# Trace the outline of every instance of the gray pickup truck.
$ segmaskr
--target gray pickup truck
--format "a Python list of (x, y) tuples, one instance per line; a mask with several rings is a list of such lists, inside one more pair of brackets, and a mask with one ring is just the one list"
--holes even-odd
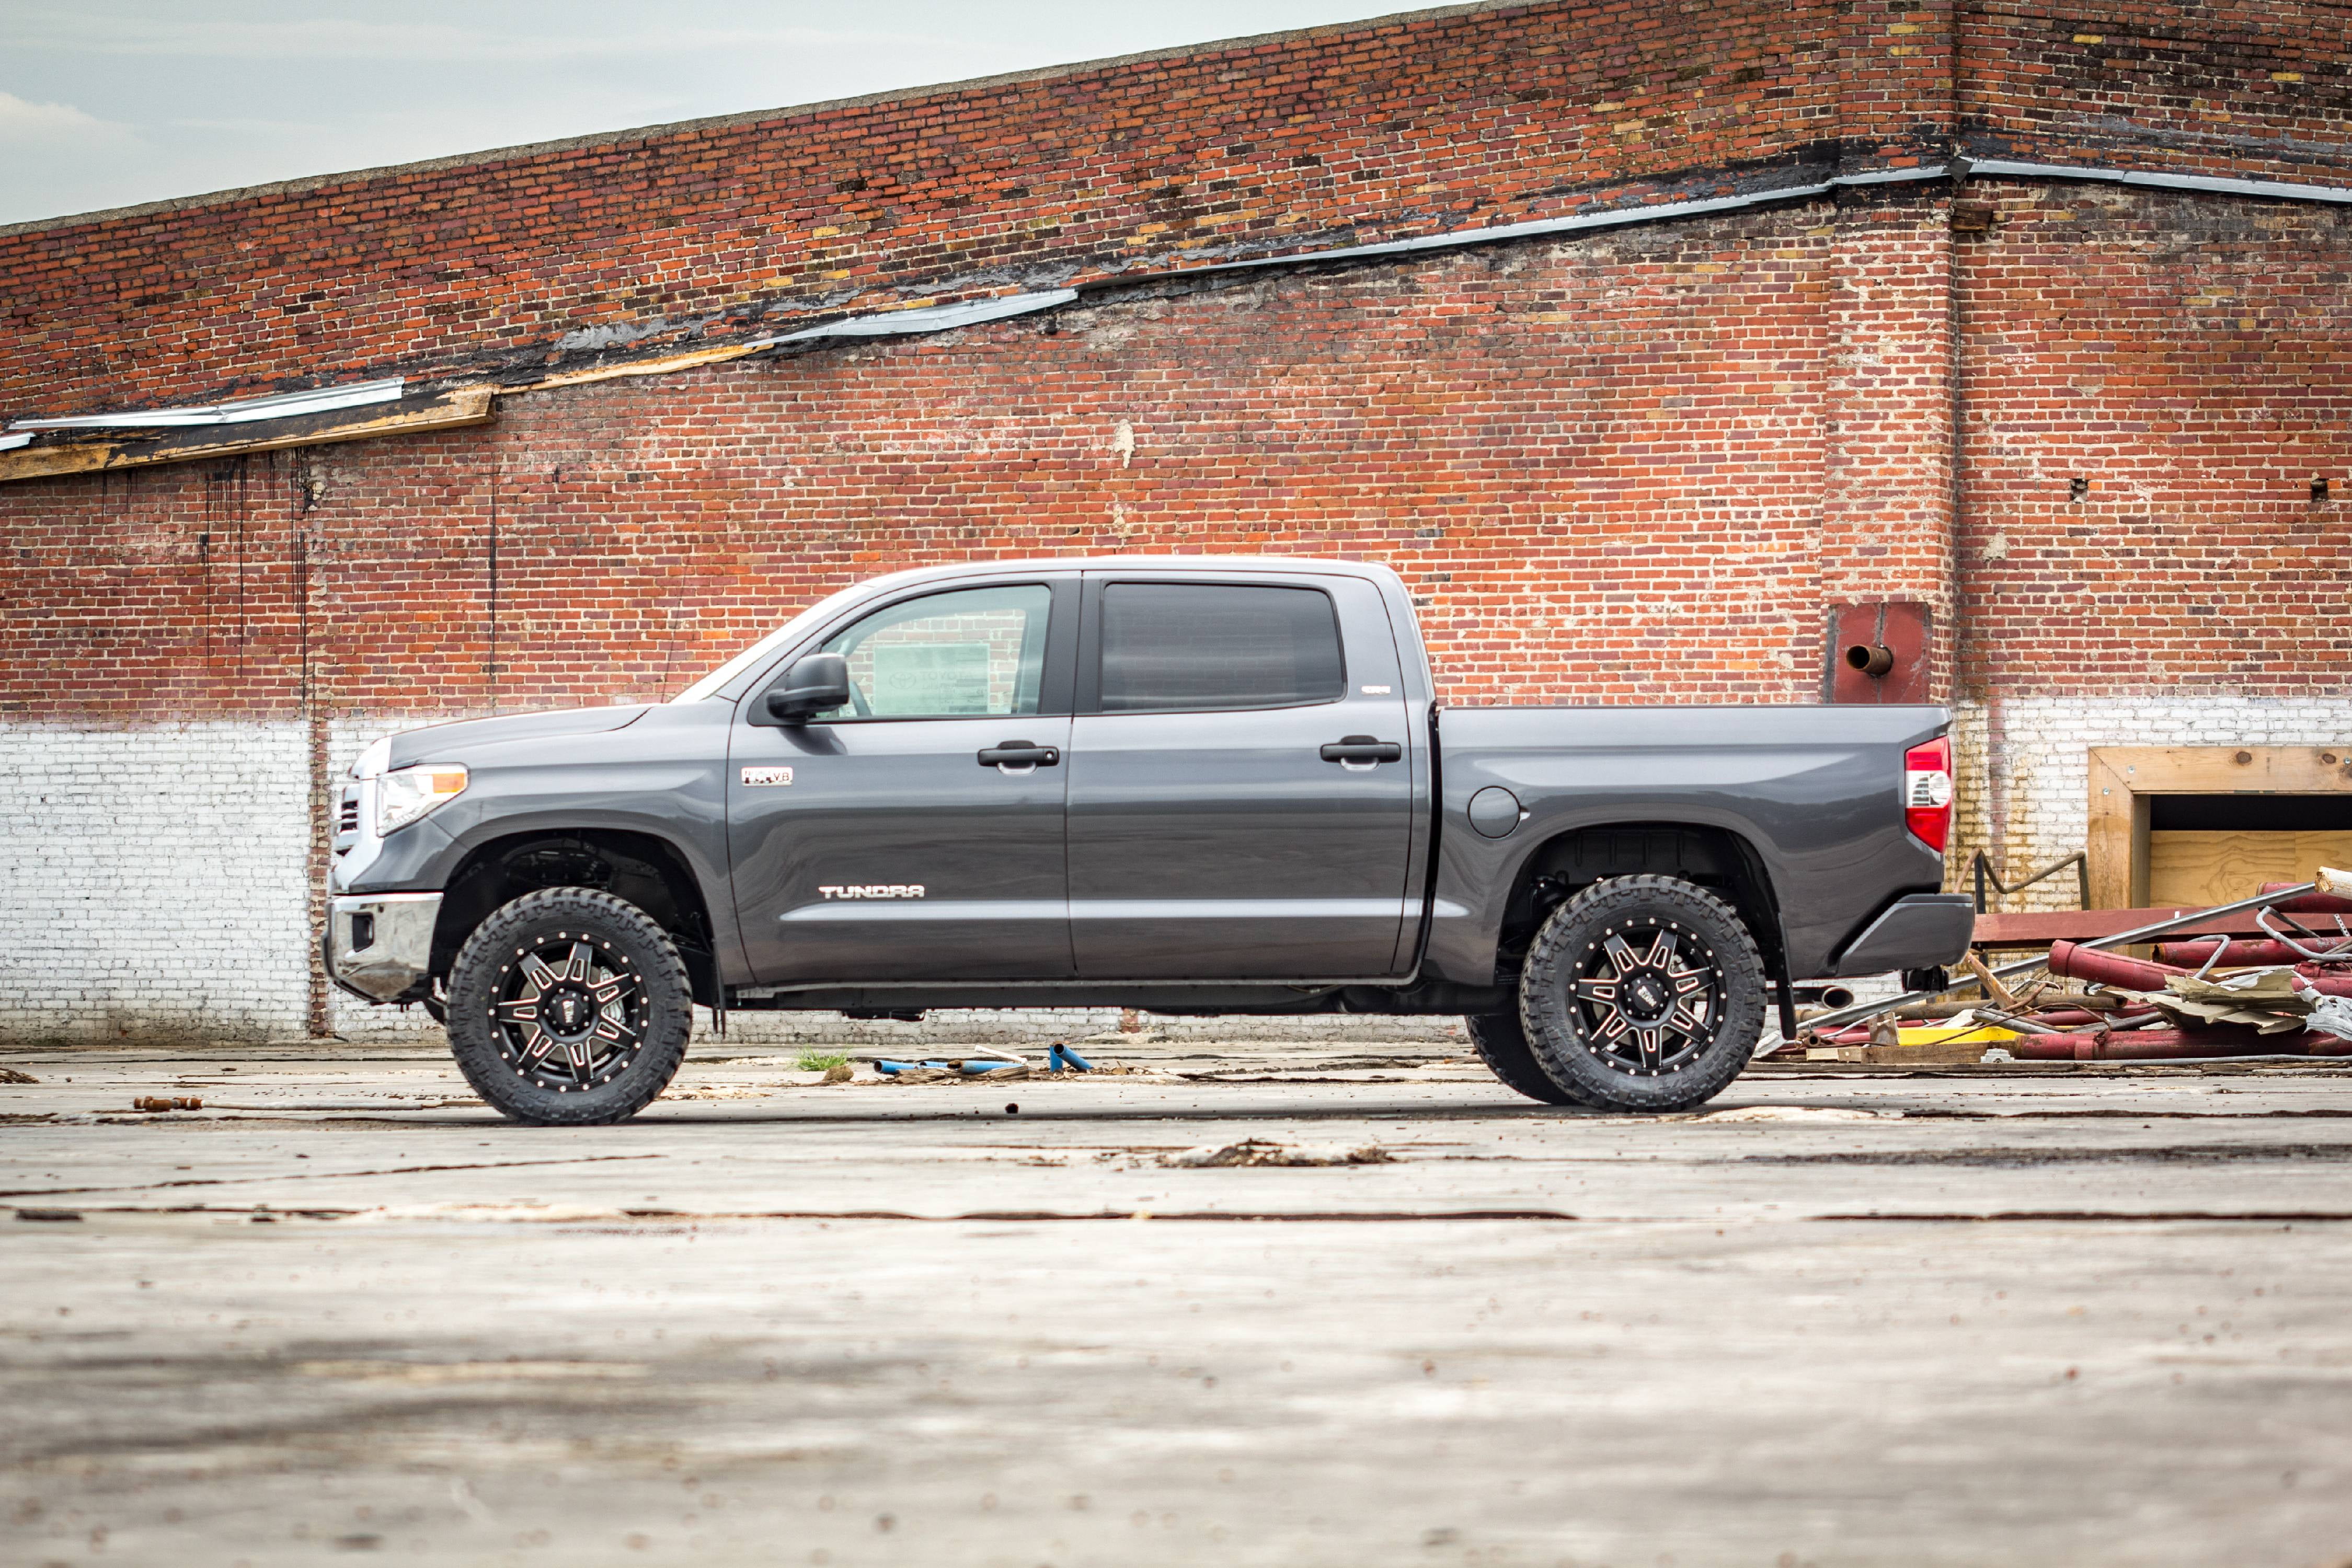
[(1944, 966), (1967, 950), (1970, 902), (1939, 893), (1952, 791), (1947, 711), (1922, 706), (1440, 708), (1405, 585), (1386, 568), (1337, 560), (1115, 557), (967, 564), (873, 579), (824, 600), (667, 703), (517, 715), (412, 730), (374, 742), (356, 762), (341, 799), (324, 961), (338, 986), (373, 1003), (421, 1003), (444, 1023), (460, 1068), (488, 1103), (526, 1123), (593, 1124), (624, 1120), (661, 1093), (685, 1052), (694, 1007), (835, 1010), (859, 1018), (911, 1019), (932, 1008), (1120, 1006), (1172, 1014), (1464, 1014), (1477, 1051), (1506, 1085), (1542, 1102), (1635, 1110), (1679, 1110), (1718, 1093), (1751, 1058), (1774, 994), (1787, 1030), (1792, 981)]

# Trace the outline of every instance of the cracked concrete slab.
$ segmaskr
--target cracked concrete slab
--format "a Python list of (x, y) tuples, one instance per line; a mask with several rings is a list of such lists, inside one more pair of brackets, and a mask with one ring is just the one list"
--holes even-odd
[[(446, 1562), (1241, 1563), (2340, 1563), (2352, 1550), (2352, 1128), (2344, 1077), (2302, 1069), (1998, 1074), (1757, 1073), (1698, 1114), (1644, 1120), (1530, 1105), (1441, 1047), (1181, 1041), (1114, 1049), (1125, 1076), (824, 1086), (786, 1051), (712, 1045), (647, 1113), (622, 1128), (538, 1130), (500, 1123), (432, 1052), (0, 1051), (35, 1083), (0, 1085), (0, 1500), (16, 1561), (290, 1563), (372, 1550)], [(202, 1097), (202, 1111), (133, 1114), (134, 1097)]]

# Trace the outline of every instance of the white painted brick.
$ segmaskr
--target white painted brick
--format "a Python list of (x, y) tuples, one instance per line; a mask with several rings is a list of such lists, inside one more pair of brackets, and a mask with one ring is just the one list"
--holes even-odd
[[(2001, 703), (2006, 763), (1996, 778), (1989, 751), (1989, 714), (1983, 703), (1955, 704), (1954, 733), (1959, 777), (1954, 841), (1947, 857), (1948, 888), (1970, 892), (1969, 858), (1991, 840), (1995, 791), (2006, 796), (2006, 830), (1997, 862), (2010, 881), (2084, 848), (2088, 819), (2088, 752), (2092, 747), (2116, 746), (2257, 747), (2302, 746), (2352, 747), (2352, 697), (2263, 697), (2200, 694), (2171, 696), (2005, 698)], [(2011, 910), (2056, 910), (2075, 907), (2076, 883), (2068, 873), (1993, 904)]]
[(107, 730), (23, 722), (0, 724), (0, 1036), (104, 1038), (146, 1033), (251, 1039), (301, 1033), (308, 998), (308, 924), (303, 890), (309, 792), (304, 727), (297, 723), (221, 722)]

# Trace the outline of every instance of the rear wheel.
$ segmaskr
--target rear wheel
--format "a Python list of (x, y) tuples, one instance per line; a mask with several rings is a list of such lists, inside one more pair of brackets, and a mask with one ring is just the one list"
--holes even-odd
[(1478, 1058), (1504, 1085), (1531, 1099), (1553, 1105), (1581, 1105), (1585, 1102), (1561, 1089), (1544, 1071), (1530, 1048), (1520, 1019), (1515, 1012), (1469, 1016), (1464, 1020)]
[(1702, 1103), (1722, 1091), (1747, 1066), (1762, 1029), (1766, 982), (1758, 946), (1735, 911), (1717, 894), (1680, 879), (1646, 874), (1609, 880), (1588, 889), (1552, 913), (1530, 946), (1520, 980), (1520, 1011), (1533, 1058), (1564, 1092), (1592, 1105), (1635, 1111), (1674, 1111)]
[(691, 991), (681, 958), (668, 934), (640, 909), (611, 894), (586, 888), (556, 888), (528, 894), (493, 913), (466, 941), (448, 977), (446, 1029), (459, 1069), (484, 1100), (513, 1120), (537, 1124), (598, 1124), (625, 1120), (660, 1094), (681, 1062), (691, 1025)]

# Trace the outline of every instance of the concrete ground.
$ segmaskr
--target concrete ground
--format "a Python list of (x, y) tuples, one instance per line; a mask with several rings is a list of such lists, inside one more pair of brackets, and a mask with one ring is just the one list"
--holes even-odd
[[(0, 1061), (39, 1082), (1, 1088), (0, 1562), (307, 1564), (349, 1553), (482, 1563), (1409, 1564), (2343, 1564), (2352, 1545), (2352, 1081), (2313, 1069), (1878, 1072), (1761, 1069), (1698, 1115), (1653, 1120), (1561, 1112), (1520, 1102), (1440, 1045), (1290, 1046), (1140, 1040), (1101, 1048), (1140, 1071), (1072, 1080), (819, 1086), (787, 1051), (703, 1041), (669, 1097), (622, 1128), (542, 1132), (499, 1122), (434, 1052), (14, 1051)], [(144, 1094), (202, 1097), (202, 1111), (132, 1113)]]

